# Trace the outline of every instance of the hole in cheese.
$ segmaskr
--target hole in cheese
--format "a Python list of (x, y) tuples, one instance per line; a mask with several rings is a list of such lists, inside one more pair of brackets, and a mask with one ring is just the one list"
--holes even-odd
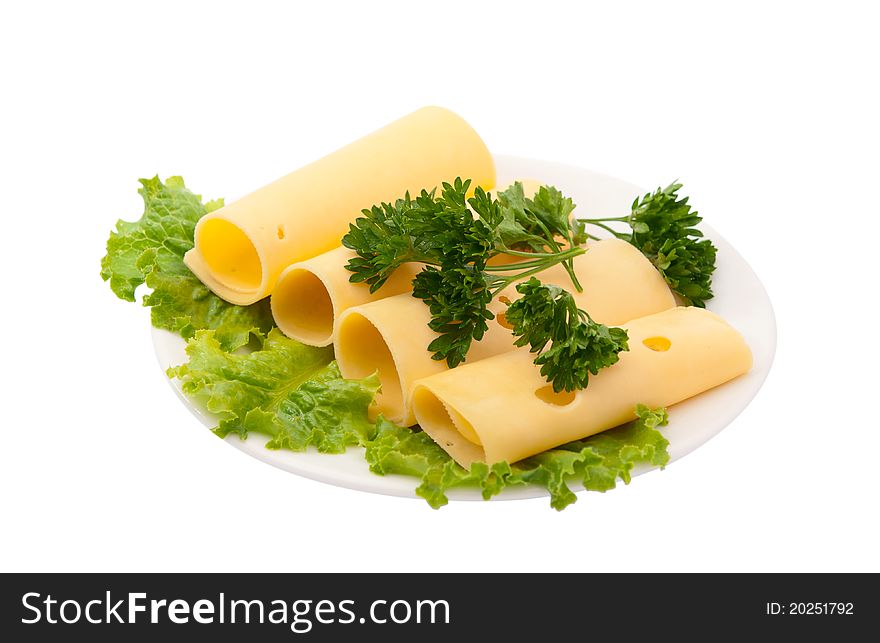
[(575, 398), (575, 392), (571, 391), (566, 391), (554, 392), (552, 385), (548, 385), (535, 390), (535, 395), (544, 402), (558, 406), (565, 406), (573, 402)]
[(285, 237), (285, 229), (283, 225), (279, 225), (277, 229), (277, 236), (279, 240), (283, 240)]
[(288, 272), (278, 281), (271, 297), (271, 308), (275, 322), (287, 336), (310, 345), (325, 346), (331, 342), (334, 325), (334, 309), (332, 299), (323, 281), (310, 271), (302, 269), (297, 269)]
[(497, 323), (501, 326), (509, 330), (513, 330), (513, 326), (508, 322), (505, 311), (497, 314), (495, 318)]
[(354, 379), (366, 377), (378, 371), (381, 385), (381, 390), (374, 401), (380, 411), (390, 419), (397, 420), (404, 415), (402, 386), (392, 354), (387, 344), (378, 330), (368, 319), (356, 312), (343, 316), (338, 329), (337, 348), (337, 360), (344, 376), (349, 379)]
[[(423, 428), (427, 427), (432, 435), (449, 435), (453, 433), (457, 434), (473, 444), (480, 446), (482, 444), (478, 435), (471, 424), (458, 412), (449, 406), (426, 388), (419, 388), (414, 395), (413, 402), (416, 414)], [(443, 441), (448, 446), (453, 446), (454, 442), (447, 439)]]
[(671, 346), (671, 342), (668, 338), (660, 336), (645, 338), (642, 342), (645, 346), (653, 351), (660, 352), (668, 351)]
[[(513, 326), (508, 322), (505, 311), (502, 311), (495, 316), (496, 322), (501, 326), (509, 330), (513, 330)], [(506, 296), (503, 295), (497, 298), (502, 303), (509, 305), (512, 301)]]
[(204, 260), (217, 280), (227, 287), (236, 290), (253, 291), (260, 287), (262, 279), (262, 268), (261, 261), (254, 245), (242, 230), (230, 222), (220, 219), (209, 219), (199, 226), (197, 244)]

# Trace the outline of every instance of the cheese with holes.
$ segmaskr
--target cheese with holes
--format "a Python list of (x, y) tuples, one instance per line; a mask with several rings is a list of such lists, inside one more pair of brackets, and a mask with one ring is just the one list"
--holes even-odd
[(185, 255), (185, 263), (202, 282), (223, 299), (238, 305), (251, 304), (271, 293), (281, 272), (291, 264), (317, 255), (338, 246), (350, 223), (366, 208), (383, 201), (395, 200), (406, 192), (417, 193), (458, 177), (473, 179), (472, 187), (493, 188), (495, 183), (494, 161), (478, 134), (462, 119), (450, 111), (435, 106), (419, 110), (202, 218), (195, 228), (195, 247)]
[(554, 393), (533, 363), (534, 355), (524, 351), (515, 351), (421, 379), (414, 384), (413, 401), (416, 418), (422, 429), (464, 467), (475, 461), (517, 461), (559, 445), (604, 431), (634, 419), (636, 405), (641, 403), (653, 408), (672, 405), (733, 379), (751, 369), (752, 355), (741, 334), (718, 316), (701, 308), (679, 307), (627, 322), (630, 351), (621, 353), (619, 362), (591, 377), (587, 389), (571, 393)]
[[(411, 387), (416, 380), (447, 371), (446, 361), (435, 361), (426, 348), (438, 335), (428, 327), (430, 312), (424, 303), (408, 294), (403, 294), (351, 308), (343, 313), (338, 320), (334, 342), (336, 359), (345, 378), (361, 378), (378, 371), (383, 387), (376, 400), (375, 411), (400, 424), (412, 425), (415, 421), (411, 400)], [(615, 238), (588, 244), (586, 254), (574, 258), (575, 269), (584, 291), (576, 293), (563, 266), (555, 266), (537, 275), (544, 283), (558, 285), (572, 292), (579, 306), (600, 323), (620, 324), (631, 319), (674, 307), (674, 298), (666, 283), (650, 262), (631, 245)], [(514, 350), (514, 338), (503, 315), (506, 307), (502, 296), (514, 300), (520, 295), (511, 286), (488, 306), (496, 316), (482, 340), (473, 344), (467, 358), (469, 363)]]
[[(284, 334), (305, 344), (315, 346), (326, 346), (331, 343), (336, 322), (341, 314), (349, 308), (395, 295), (411, 291), (413, 278), (422, 269), (422, 264), (407, 263), (397, 269), (378, 291), (372, 293), (368, 284), (350, 282), (351, 273), (345, 267), (349, 260), (357, 255), (354, 251), (341, 246), (334, 249), (288, 267), (281, 274), (271, 295), (271, 309), (275, 323)], [(532, 196), (542, 184), (533, 179), (520, 179), (525, 194)], [(510, 262), (513, 258), (501, 255), (492, 262)], [(509, 185), (498, 189), (504, 191)]]

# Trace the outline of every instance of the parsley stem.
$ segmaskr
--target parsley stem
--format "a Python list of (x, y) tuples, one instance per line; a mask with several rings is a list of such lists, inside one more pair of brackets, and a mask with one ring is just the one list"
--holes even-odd
[(617, 238), (626, 240), (629, 235), (619, 232), (615, 230), (609, 226), (602, 223), (597, 220), (585, 220), (585, 222), (595, 225), (598, 227), (602, 228), (611, 233)]
[(488, 265), (482, 269), (486, 272), (507, 272), (519, 269), (537, 266), (547, 266), (547, 258), (542, 258), (531, 261), (526, 261), (515, 263), (492, 265)]
[(529, 258), (548, 258), (555, 257), (560, 253), (556, 252), (545, 253), (537, 252), (529, 252), (513, 250), (504, 245), (499, 245), (499, 254), (508, 254), (513, 256), (517, 256)]
[[(567, 261), (586, 252), (586, 248), (576, 247), (556, 254), (552, 259), (547, 259), (530, 269), (507, 277), (491, 276), (492, 283), (496, 284), (491, 291), (493, 297), (512, 284), (539, 273), (554, 265)], [(517, 266), (522, 267), (522, 264), (510, 264), (515, 267)]]
[[(583, 288), (574, 270), (573, 259), (570, 259), (565, 262), (565, 268), (571, 279), (573, 284), (578, 292), (582, 292)], [(575, 246), (574, 239), (570, 227), (566, 232), (566, 238), (569, 244), (569, 248), (574, 248)]]
[(544, 233), (544, 240), (551, 245), (552, 250), (556, 252), (560, 249), (558, 245), (555, 240), (554, 235), (540, 219), (536, 220), (538, 225)]
[[(484, 272), (504, 272), (534, 266), (548, 267), (560, 262), (559, 256), (564, 254), (565, 268), (569, 275), (574, 286), (578, 292), (582, 292), (583, 289), (574, 270), (572, 259), (586, 251), (573, 246), (564, 251), (560, 250), (553, 253), (541, 253), (514, 251), (502, 245), (499, 253), (530, 258), (533, 260), (512, 264), (504, 264), (484, 267)], [(554, 261), (546, 263), (547, 258)], [(573, 238), (568, 241), (573, 245)]]

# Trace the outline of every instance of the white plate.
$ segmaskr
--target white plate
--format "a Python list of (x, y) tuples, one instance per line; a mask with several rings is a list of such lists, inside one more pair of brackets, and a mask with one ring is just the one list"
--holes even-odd
[[(759, 279), (737, 251), (707, 224), (700, 226), (718, 248), (717, 267), (713, 282), (714, 297), (707, 306), (741, 331), (753, 352), (754, 364), (750, 373), (670, 408), (670, 424), (662, 430), (670, 443), (669, 450), (672, 462), (689, 453), (723, 430), (752, 400), (767, 376), (775, 353), (776, 327), (771, 303)], [(414, 490), (419, 483), (415, 478), (395, 475), (381, 476), (370, 473), (360, 448), (353, 448), (341, 455), (320, 454), (314, 451), (299, 453), (264, 448), (267, 438), (255, 434), (244, 441), (233, 435), (226, 438), (227, 442), (246, 453), (283, 470), (327, 483), (364, 491), (415, 498)], [(634, 198), (648, 191), (621, 180), (588, 170), (556, 163), (516, 157), (500, 156), (496, 158), (499, 185), (520, 178), (532, 178), (554, 185), (573, 198), (580, 216), (615, 216), (627, 213)], [(163, 370), (186, 361), (184, 340), (172, 333), (154, 328), (152, 334), (156, 354)], [(186, 407), (207, 427), (217, 426), (215, 419), (191, 403), (181, 392), (179, 382), (175, 380), (170, 383)], [(505, 490), (497, 499), (517, 499), (547, 496), (543, 488), (529, 486)], [(478, 490), (458, 489), (448, 492), (450, 500), (482, 500)], [(637, 475), (650, 469), (644, 467), (633, 472)]]

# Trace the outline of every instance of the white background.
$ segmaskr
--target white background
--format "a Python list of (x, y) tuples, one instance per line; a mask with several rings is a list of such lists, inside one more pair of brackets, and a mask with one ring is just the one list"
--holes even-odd
[[(236, 570), (301, 571), (360, 570), (550, 570), (880, 570), (878, 360), (878, 143), (878, 22), (868, 3), (718, 3), (446, 2), (438, 3), (194, 3), (5, 3), (0, 11), (0, 246), (3, 340), (0, 469), (0, 570)], [(146, 310), (117, 300), (97, 275), (106, 237), (116, 219), (140, 216), (137, 177), (178, 174), (204, 196), (234, 198), (426, 103), (447, 106), (471, 121), (493, 151), (570, 162), (654, 187), (680, 177), (701, 213), (738, 248), (762, 278), (775, 305), (780, 336), (775, 366), (757, 399), (722, 435), (676, 464), (608, 494), (581, 494), (577, 504), (558, 514), (543, 500), (455, 504), (433, 512), (421, 501), (370, 495), (300, 479), (247, 457), (204, 430), (178, 401), (155, 364)]]

